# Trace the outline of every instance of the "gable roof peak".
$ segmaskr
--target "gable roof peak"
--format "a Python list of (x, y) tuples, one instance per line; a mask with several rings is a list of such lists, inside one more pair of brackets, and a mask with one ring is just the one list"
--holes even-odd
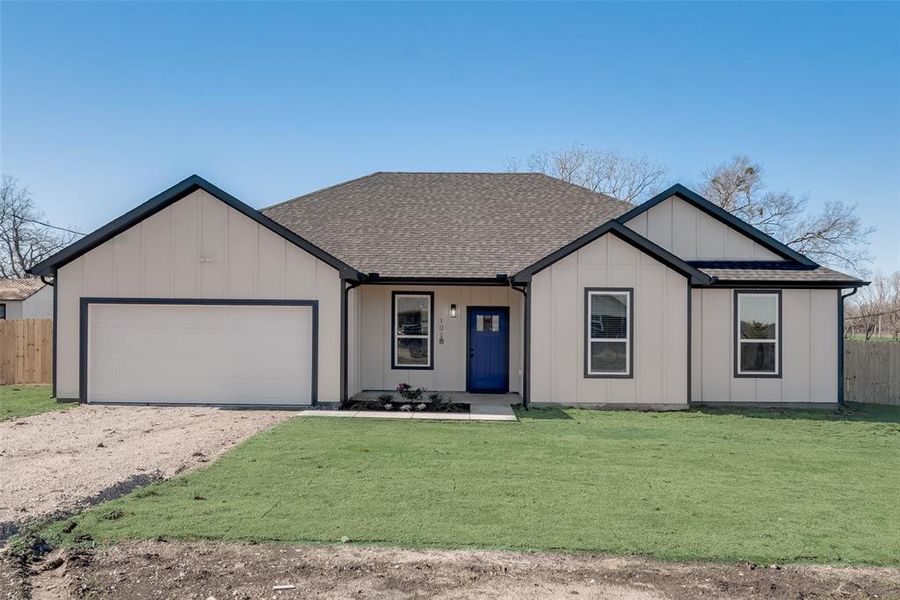
[(705, 198), (682, 184), (676, 183), (648, 200), (616, 218), (624, 224), (670, 198), (676, 196), (730, 227), (738, 231), (755, 242), (788, 260), (792, 260), (808, 266), (820, 266), (812, 260)]

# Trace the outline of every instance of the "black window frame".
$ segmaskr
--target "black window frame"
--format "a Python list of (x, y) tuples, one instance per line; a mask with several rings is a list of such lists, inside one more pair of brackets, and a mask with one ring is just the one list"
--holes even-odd
[[(743, 289), (734, 291), (732, 327), (734, 370), (733, 374), (734, 378), (757, 379), (779, 379), (783, 377), (783, 302), (781, 289)], [(740, 315), (739, 311), (741, 295), (763, 295), (774, 296), (777, 302), (776, 311), (776, 334), (774, 340), (776, 358), (775, 362), (776, 372), (772, 373), (766, 372), (741, 372), (740, 365), (741, 352)], [(764, 341), (758, 343), (769, 343)]]
[[(634, 347), (635, 293), (633, 287), (585, 287), (584, 292), (584, 326), (583, 330), (584, 336), (584, 378), (599, 379), (634, 379), (635, 366), (634, 361)], [(590, 298), (593, 293), (627, 294), (628, 299), (627, 312), (627, 328), (628, 332), (627, 345), (627, 367), (625, 373), (596, 373), (591, 371), (590, 364), (590, 350), (592, 341), (591, 332), (591, 320), (590, 315), (591, 307)]]
[[(435, 361), (434, 350), (434, 315), (435, 309), (434, 292), (430, 291), (406, 291), (396, 290), (392, 292), (391, 301), (391, 334), (390, 338), (391, 350), (391, 370), (433, 370)], [(429, 301), (429, 331), (428, 335), (429, 341), (427, 345), (429, 354), (428, 361), (428, 365), (397, 365), (397, 340), (398, 340), (396, 319), (397, 311), (397, 298), (403, 296), (413, 296), (428, 297)]]

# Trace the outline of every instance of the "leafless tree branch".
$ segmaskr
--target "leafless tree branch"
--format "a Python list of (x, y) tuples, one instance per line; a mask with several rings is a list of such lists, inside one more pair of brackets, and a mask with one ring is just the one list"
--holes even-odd
[[(657, 186), (666, 172), (665, 168), (652, 162), (645, 156), (631, 157), (615, 150), (592, 149), (575, 143), (572, 147), (551, 151), (540, 150), (530, 155), (524, 162), (528, 171), (546, 174), (620, 200), (633, 203), (647, 198), (655, 192)], [(518, 158), (508, 157), (505, 161), (506, 171), (518, 172), (523, 164)]]
[(788, 192), (772, 192), (765, 189), (762, 166), (745, 156), (737, 155), (730, 160), (705, 171), (701, 176), (703, 180), (701, 192), (704, 196), (735, 215), (818, 262), (849, 270), (855, 273), (864, 273), (871, 258), (867, 248), (869, 236), (874, 232), (874, 228), (862, 224), (856, 213), (856, 206), (837, 201), (828, 203), (820, 214), (809, 214), (807, 208), (809, 200), (807, 196), (798, 197)]
[(27, 187), (21, 186), (14, 177), (4, 174), (0, 180), (0, 277), (18, 278), (27, 277), (26, 269), (48, 257), (70, 243), (80, 235), (72, 230), (49, 225), (35, 206)]

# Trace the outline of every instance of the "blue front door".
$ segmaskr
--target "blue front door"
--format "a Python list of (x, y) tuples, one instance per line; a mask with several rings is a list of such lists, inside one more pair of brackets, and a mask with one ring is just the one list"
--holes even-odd
[(468, 307), (468, 353), (467, 390), (471, 392), (495, 392), (500, 393), (508, 391), (509, 310), (505, 307)]

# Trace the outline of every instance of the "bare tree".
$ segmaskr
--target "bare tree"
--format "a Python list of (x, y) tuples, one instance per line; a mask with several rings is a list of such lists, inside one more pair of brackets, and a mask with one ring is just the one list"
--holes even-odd
[(35, 206), (28, 188), (20, 185), (16, 178), (4, 174), (0, 180), (0, 276), (14, 278), (28, 277), (26, 269), (51, 255), (70, 243), (81, 234), (77, 232), (53, 226), (45, 222), (42, 215)]
[(789, 192), (773, 192), (765, 189), (762, 166), (741, 155), (704, 172), (701, 193), (711, 201), (795, 249), (819, 262), (845, 268), (861, 274), (872, 257), (867, 250), (868, 238), (875, 228), (864, 226), (855, 212), (856, 206), (837, 201), (828, 202), (820, 214), (808, 214), (808, 196), (797, 197)]
[(845, 316), (845, 334), (862, 336), (868, 341), (874, 337), (879, 338), (891, 337), (895, 339), (900, 339), (900, 272), (896, 272), (886, 277), (879, 274), (874, 277), (871, 285), (860, 289), (857, 294), (851, 297), (847, 302)]
[[(652, 194), (666, 172), (666, 168), (651, 162), (646, 156), (631, 157), (615, 150), (592, 149), (576, 143), (570, 147), (553, 151), (540, 150), (527, 157), (524, 164), (526, 170), (546, 174), (609, 196), (631, 203), (644, 199)], [(518, 158), (506, 158), (506, 169), (510, 172), (522, 171), (522, 163)]]

